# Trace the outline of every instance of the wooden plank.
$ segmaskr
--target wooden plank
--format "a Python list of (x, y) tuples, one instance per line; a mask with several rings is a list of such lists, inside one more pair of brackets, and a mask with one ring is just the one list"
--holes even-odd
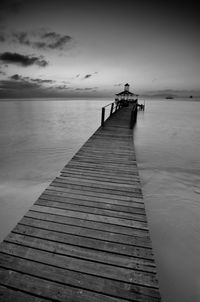
[(68, 301), (85, 302), (91, 301), (98, 302), (104, 301), (107, 302), (118, 302), (124, 300), (99, 294), (90, 291), (77, 288), (57, 283), (52, 281), (39, 278), (34, 276), (28, 275), (14, 271), (1, 268), (0, 273), (1, 283), (6, 286), (10, 286), (10, 283), (15, 290), (20, 290), (24, 292), (33, 294), (38, 296), (42, 298), (45, 297), (54, 301), (66, 302), (66, 296)]
[(73, 167), (74, 168), (72, 168), (69, 167), (62, 170), (61, 173), (70, 174), (80, 175), (86, 177), (98, 177), (98, 179), (106, 180), (112, 182), (124, 183), (131, 184), (134, 182), (140, 183), (139, 175), (137, 174), (128, 175), (128, 177), (122, 173), (122, 175), (117, 174), (113, 172), (112, 173), (100, 170), (98, 170), (98, 171), (94, 169)]
[[(77, 257), (73, 256), (73, 248), (71, 248), (71, 255), (68, 254), (67, 249), (64, 244), (59, 244), (50, 241), (37, 238), (33, 240), (31, 237), (14, 234), (10, 234), (8, 239), (6, 239), (6, 242), (13, 243), (17, 246), (21, 245), (28, 254), (32, 249), (36, 254), (38, 250), (40, 255), (42, 251), (51, 253), (55, 256), (63, 256), (63, 268), (66, 267), (74, 271), (79, 271), (85, 273), (92, 274), (98, 276), (120, 281), (125, 282), (129, 282), (145, 286), (157, 288), (158, 287), (157, 282), (156, 274), (144, 271), (134, 270), (130, 268), (126, 268), (103, 263), (83, 258), (84, 257)], [(40, 262), (44, 262), (43, 258)], [(40, 261), (40, 258), (37, 259)]]
[(130, 151), (126, 152), (120, 152), (116, 150), (115, 151), (113, 150), (109, 153), (108, 154), (107, 150), (102, 150), (86, 147), (88, 146), (85, 146), (79, 150), (73, 158), (77, 157), (75, 156), (81, 157), (85, 157), (83, 156), (90, 157), (94, 157), (101, 158), (105, 156), (103, 155), (106, 155), (106, 159), (118, 160), (122, 160), (123, 161), (128, 160), (135, 161), (136, 159), (136, 155), (135, 153)]
[(109, 194), (109, 192), (105, 193), (105, 190), (104, 193), (97, 191), (94, 190), (92, 191), (86, 189), (81, 191), (76, 187), (71, 188), (65, 187), (61, 184), (54, 183), (54, 184), (51, 183), (47, 189), (50, 190), (68, 193), (72, 194), (73, 193), (78, 194), (82, 196), (89, 196), (103, 198), (121, 201), (126, 201), (130, 202), (133, 200), (138, 202), (139, 203), (143, 203), (142, 200), (142, 196), (138, 194), (132, 194), (132, 196), (128, 196), (116, 194)]
[(89, 176), (93, 177), (97, 177), (103, 179), (107, 179), (108, 177), (108, 181), (117, 181), (123, 183), (128, 183), (139, 182), (140, 180), (138, 173), (132, 173), (132, 174), (127, 176), (124, 174), (123, 173), (119, 175), (111, 171), (107, 172), (100, 170), (91, 169), (87, 168), (87, 169), (79, 167), (70, 167), (68, 166), (62, 170), (61, 173), (69, 174), (72, 173), (79, 175), (83, 175), (85, 177)]
[(101, 163), (105, 164), (106, 163), (110, 165), (117, 165), (115, 164), (122, 166), (129, 166), (129, 164), (133, 164), (134, 165), (136, 164), (136, 160), (117, 158), (113, 158), (103, 157), (103, 155), (100, 157), (94, 156), (90, 156), (92, 155), (86, 156), (87, 155), (82, 156), (78, 155), (80, 156), (74, 156), (72, 159), (72, 161), (80, 162), (97, 163)]
[[(37, 251), (35, 255), (31, 250), (24, 259), (24, 254), (21, 247), (10, 244), (6, 244), (4, 251), (9, 253), (1, 255), (0, 259), (2, 259), (0, 263), (2, 267), (12, 270), (22, 271), (22, 273), (39, 277), (64, 284), (71, 286), (77, 287), (77, 283), (83, 289), (87, 289), (93, 292), (102, 293), (108, 294), (109, 296), (113, 296), (136, 301), (143, 301), (144, 299), (148, 299), (148, 301), (158, 301), (157, 298), (159, 298), (157, 291), (153, 288), (143, 287), (138, 285), (122, 282), (115, 280), (110, 279), (106, 279), (96, 276), (82, 273), (70, 270), (62, 266), (63, 256), (57, 256), (57, 254), (54, 258), (51, 254), (43, 252)], [(9, 254), (10, 250), (12, 247), (18, 256), (14, 256)], [(37, 261), (44, 258), (44, 263), (42, 263)], [(35, 302), (40, 302), (36, 300)]]
[(134, 188), (130, 191), (121, 189), (115, 190), (107, 188), (96, 187), (92, 185), (91, 186), (89, 185), (83, 184), (85, 185), (80, 184), (80, 185), (66, 182), (62, 179), (60, 179), (56, 178), (51, 184), (51, 186), (59, 187), (69, 189), (69, 190), (72, 189), (78, 190), (82, 192), (83, 191), (96, 192), (94, 193), (106, 194), (116, 196), (116, 195), (121, 196), (133, 197), (142, 196), (141, 188)]
[(57, 195), (52, 193), (56, 193), (58, 192), (48, 191), (50, 192), (45, 191), (40, 197), (40, 199), (44, 199), (49, 200), (62, 202), (70, 204), (83, 205), (81, 206), (93, 207), (101, 209), (106, 209), (111, 211), (120, 212), (131, 213), (135, 214), (136, 213), (144, 215), (146, 215), (144, 207), (138, 207), (138, 203), (134, 203), (130, 206), (126, 205), (119, 205), (110, 203), (106, 203), (104, 199), (98, 200), (99, 201), (90, 200), (86, 199), (86, 200), (80, 197), (80, 199), (75, 196), (73, 198), (66, 196), (67, 197)]
[(147, 223), (142, 221), (131, 220), (119, 218), (109, 217), (91, 214), (90, 213), (86, 213), (78, 212), (67, 210), (42, 206), (34, 204), (31, 209), (35, 211), (51, 214), (55, 214), (67, 217), (72, 217), (77, 218), (94, 221), (97, 222), (101, 222), (109, 224), (118, 225), (133, 228), (148, 230)]
[(61, 177), (57, 177), (56, 180), (61, 181), (62, 181), (65, 183), (86, 185), (92, 187), (108, 188), (110, 189), (124, 191), (134, 191), (133, 189), (139, 187), (138, 182), (133, 182), (132, 184), (122, 183), (114, 183), (102, 180), (98, 180), (98, 181), (93, 179), (89, 180), (85, 178), (80, 179), (80, 178), (65, 176), (59, 176)]
[(101, 163), (95, 162), (97, 163), (83, 162), (72, 161), (67, 165), (72, 166), (90, 167), (97, 169), (99, 168), (100, 169), (105, 171), (110, 169), (114, 171), (122, 171), (122, 173), (131, 174), (133, 173), (133, 169), (129, 164), (125, 165), (116, 163)]
[(8, 288), (10, 287), (0, 285), (0, 302), (13, 302), (11, 301), (20, 302), (52, 302), (52, 300), (51, 299), (47, 299), (36, 297), (38, 296), (33, 296), (32, 294), (28, 294), (24, 292), (21, 292), (17, 289), (19, 288), (14, 289)]
[(102, 209), (89, 206), (89, 207), (84, 205), (76, 204), (72, 204), (60, 201), (51, 200), (47, 198), (45, 199), (39, 198), (35, 204), (38, 205), (55, 208), (68, 210), (77, 212), (86, 213), (103, 216), (105, 216), (133, 220), (146, 222), (146, 216), (142, 213), (133, 213), (114, 211), (106, 209)]
[(78, 225), (74, 225), (62, 224), (58, 222), (47, 220), (41, 214), (40, 218), (23, 217), (21, 221), (20, 220), (20, 224), (30, 226), (38, 227), (43, 229), (57, 231), (61, 233), (71, 234), (76, 235), (83, 237), (92, 238), (100, 240), (106, 241), (123, 244), (124, 245), (136, 246), (141, 247), (146, 247), (150, 248), (151, 246), (150, 238), (147, 235), (146, 237), (132, 236), (124, 234), (119, 234), (111, 232), (107, 232), (102, 230), (94, 229), (90, 228), (82, 227)]
[(147, 228), (145, 229), (131, 228), (126, 226), (114, 225), (106, 223), (89, 220), (79, 218), (75, 217), (63, 216), (58, 214), (52, 213), (47, 213), (38, 211), (34, 211), (30, 210), (25, 216), (26, 217), (35, 218), (39, 220), (43, 220), (48, 221), (60, 223), (63, 226), (64, 225), (79, 226), (83, 228), (97, 230), (101, 230), (108, 233), (127, 235), (133, 237), (149, 238), (149, 233)]
[[(155, 272), (154, 268), (152, 268), (152, 252), (150, 247), (140, 247), (136, 246), (124, 245), (119, 243), (79, 236), (80, 235), (69, 234), (57, 231), (51, 230), (46, 230), (41, 228), (39, 223), (37, 227), (35, 227), (26, 225), (18, 224), (13, 231), (13, 233), (18, 234), (24, 235), (32, 237), (46, 240), (48, 237), (48, 241), (52, 241), (65, 244), (65, 249), (67, 254), (70, 255), (71, 247), (73, 244), (73, 256), (93, 260), (99, 262), (111, 264), (118, 266), (125, 267), (129, 267), (145, 271)], [(151, 261), (143, 260), (145, 259), (150, 259)], [(80, 248), (85, 246), (85, 249)], [(128, 257), (124, 257), (125, 254)]]
[(54, 187), (48, 187), (41, 195), (42, 198), (44, 194), (45, 195), (52, 196), (52, 198), (55, 196), (59, 196), (64, 198), (80, 200), (85, 201), (101, 203), (105, 203), (109, 208), (109, 205), (116, 205), (126, 207), (130, 207), (144, 209), (144, 203), (143, 203), (141, 198), (132, 198), (131, 201), (127, 200), (124, 200), (112, 199), (99, 196), (90, 196), (82, 194), (79, 192), (75, 191), (71, 193), (67, 192), (68, 193), (58, 190), (54, 189)]

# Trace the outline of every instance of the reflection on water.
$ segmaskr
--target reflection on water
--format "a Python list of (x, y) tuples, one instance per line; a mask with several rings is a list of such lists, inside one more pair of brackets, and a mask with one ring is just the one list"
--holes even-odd
[(200, 301), (200, 263), (199, 259), (200, 251), (200, 163), (199, 159), (200, 149), (200, 129), (199, 125), (200, 117), (200, 103), (196, 102), (164, 101), (150, 101), (146, 103), (145, 113), (138, 114), (138, 120), (134, 135), (138, 162), (147, 212), (158, 269), (161, 292), (164, 301), (169, 302), (186, 302), (191, 301), (195, 302)]

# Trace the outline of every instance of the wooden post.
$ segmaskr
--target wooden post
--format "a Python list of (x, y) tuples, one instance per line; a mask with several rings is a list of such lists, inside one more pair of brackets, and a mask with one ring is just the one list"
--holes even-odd
[(101, 121), (101, 125), (103, 128), (104, 124), (105, 114), (105, 109), (103, 106), (102, 110)]
[(114, 103), (111, 104), (110, 117), (112, 115), (113, 111)]

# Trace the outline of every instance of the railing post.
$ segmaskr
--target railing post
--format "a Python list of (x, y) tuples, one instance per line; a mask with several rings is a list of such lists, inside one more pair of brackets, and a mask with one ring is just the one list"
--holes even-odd
[(110, 117), (112, 115), (113, 111), (114, 103), (111, 104)]
[(101, 121), (101, 125), (103, 128), (104, 124), (105, 114), (105, 109), (103, 106), (102, 110)]

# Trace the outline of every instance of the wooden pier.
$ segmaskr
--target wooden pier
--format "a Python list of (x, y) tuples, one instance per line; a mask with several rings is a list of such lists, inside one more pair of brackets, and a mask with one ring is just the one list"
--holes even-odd
[(0, 302), (44, 302), (51, 301), (90, 302), (161, 301), (160, 297), (155, 264), (151, 243), (137, 166), (133, 141), (133, 132), (130, 128), (131, 106), (120, 109), (97, 130), (82, 147), (43, 193), (28, 212), (0, 245)]

